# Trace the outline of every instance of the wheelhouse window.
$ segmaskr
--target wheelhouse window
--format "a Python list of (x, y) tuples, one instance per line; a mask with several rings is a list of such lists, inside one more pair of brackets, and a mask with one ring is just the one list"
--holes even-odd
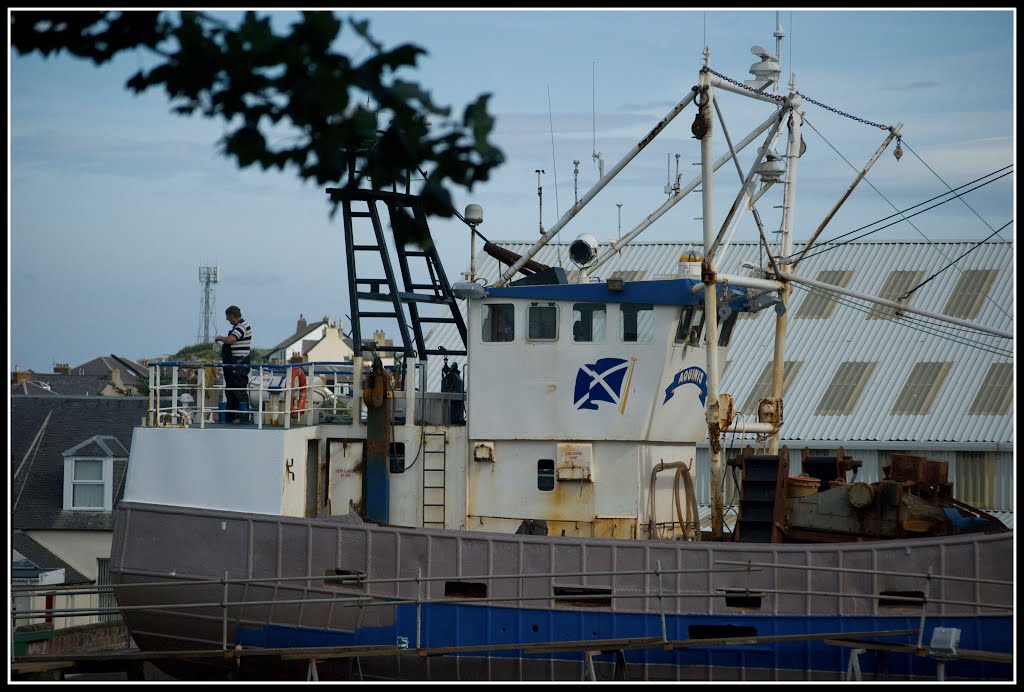
[(487, 342), (509, 342), (514, 340), (515, 333), (514, 326), (514, 304), (509, 303), (505, 304), (483, 304), (482, 309), (482, 341)]
[(648, 342), (653, 339), (654, 325), (653, 304), (620, 304), (620, 339), (624, 342)]
[(719, 326), (719, 334), (718, 345), (721, 347), (728, 347), (737, 319), (740, 313), (734, 312), (730, 310), (724, 320), (722, 320)]
[(532, 303), (528, 309), (528, 339), (536, 341), (553, 341), (557, 339), (557, 308), (553, 303), (545, 304)]
[(573, 342), (606, 342), (607, 307), (605, 303), (574, 303), (573, 308)]
[(704, 325), (704, 306), (701, 304), (684, 307), (681, 310), (679, 322), (677, 328), (675, 339), (675, 343), (680, 344), (686, 344), (690, 346), (698, 346)]

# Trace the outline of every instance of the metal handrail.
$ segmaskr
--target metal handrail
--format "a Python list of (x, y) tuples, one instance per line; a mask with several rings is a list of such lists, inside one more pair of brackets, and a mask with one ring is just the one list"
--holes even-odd
[[(259, 384), (230, 389), (222, 381), (207, 388), (206, 376), (197, 376), (196, 383), (181, 382), (178, 378), (180, 369), (190, 369), (204, 372), (211, 370), (218, 372), (228, 365), (222, 362), (188, 361), (157, 361), (149, 364), (149, 398), (148, 425), (159, 427), (196, 425), (205, 429), (208, 414), (239, 413), (256, 416), (256, 428), (263, 428), (265, 414), (284, 417), (282, 427), (289, 428), (295, 415), (300, 414), (305, 425), (317, 423), (313, 415), (317, 408), (314, 404), (312, 392), (316, 391), (337, 401), (348, 401), (348, 411), (354, 416), (351, 410), (353, 394), (339, 394), (325, 385), (321, 388), (310, 382), (318, 374), (332, 374), (353, 377), (353, 363), (349, 361), (317, 361), (281, 364), (249, 364), (250, 371), (255, 371)], [(233, 409), (208, 407), (206, 401), (209, 391), (224, 392), (236, 390), (259, 397), (255, 409)], [(287, 373), (296, 368), (305, 372), (307, 383), (303, 388), (307, 393), (306, 405), (300, 408), (292, 405), (298, 396)], [(283, 395), (284, 410), (267, 411), (264, 406), (264, 397), (267, 391)], [(198, 395), (192, 408), (180, 404), (180, 395), (195, 391)], [(266, 387), (266, 376), (279, 374), (286, 380), (280, 386)], [(465, 399), (465, 394), (453, 394), (445, 399)], [(353, 388), (356, 384), (335, 381), (333, 385), (346, 384)], [(335, 414), (344, 408), (336, 405), (332, 409)], [(169, 375), (161, 371), (170, 367)], [(170, 379), (169, 383), (163, 384), (162, 379)], [(161, 403), (166, 400), (170, 402), (166, 407)], [(415, 369), (421, 369), (422, 364), (416, 364)], [(391, 370), (391, 366), (385, 366), (385, 370)]]
[[(441, 597), (403, 598), (374, 594), (347, 596), (340, 595), (318, 598), (272, 599), (263, 600), (178, 602), (119, 606), (115, 609), (88, 608), (36, 609), (21, 611), (12, 617), (22, 618), (37, 617), (44, 615), (65, 616), (145, 610), (150, 611), (221, 607), (275, 605), (320, 604), (327, 603), (344, 606), (386, 605), (391, 606), (408, 605), (522, 602), (554, 602), (619, 599), (714, 598), (728, 598), (743, 593), (743, 589), (723, 587), (708, 591), (671, 591), (632, 593), (615, 593), (532, 596), (497, 596)], [(908, 606), (926, 604), (961, 605), (982, 608), (1013, 611), (1013, 604), (1004, 605), (922, 597), (805, 590), (758, 589), (750, 594), (775, 594), (906, 601)]]
[[(497, 580), (565, 577), (632, 576), (693, 574), (716, 573), (742, 573), (750, 571), (762, 571), (766, 568), (784, 568), (867, 574), (882, 576), (916, 578), (928, 580), (944, 579), (1009, 586), (1013, 585), (1012, 581), (965, 577), (946, 576), (935, 574), (791, 564), (742, 561), (715, 560), (714, 565), (725, 565), (737, 568), (724, 570), (712, 567), (693, 569), (666, 569), (610, 570), (587, 570), (571, 572), (562, 571), (552, 572), (465, 575), (449, 575), (417, 577), (376, 577), (370, 578), (360, 574), (331, 574), (301, 575), (285, 577), (237, 577), (229, 579), (229, 583), (237, 585), (296, 581), (334, 581), (355, 582), (359, 584), (409, 583), (439, 581)], [(120, 588), (223, 584), (223, 578), (182, 579), (131, 584), (111, 585)], [(33, 592), (39, 595), (55, 593), (54, 588), (13, 586), (12, 590), (24, 595)], [(94, 587), (72, 587), (60, 590), (60, 594), (91, 593)]]
[[(511, 579), (526, 579), (573, 576), (631, 576), (654, 575), (657, 571), (652, 570), (612, 570), (569, 572), (565, 571), (523, 574), (461, 575), (451, 575), (428, 577), (387, 577), (367, 578), (356, 574), (320, 575), (305, 575), (286, 577), (273, 577), (231, 578), (230, 583), (237, 585), (297, 581), (333, 581), (356, 582), (360, 584), (387, 583), (413, 583), (419, 581), (451, 581)], [(117, 588), (222, 584), (223, 578), (209, 578), (184, 581), (182, 579), (131, 584), (117, 584)], [(687, 569), (661, 570), (660, 575), (746, 572), (748, 569), (720, 570), (711, 568)], [(52, 588), (37, 587), (38, 595), (55, 592)], [(74, 589), (91, 587), (70, 587), (65, 593), (73, 593)]]
[(721, 565), (748, 566), (763, 568), (777, 568), (815, 570), (834, 572), (864, 574), (877, 574), (895, 577), (922, 578), (929, 580), (942, 579), (947, 580), (1010, 586), (1015, 583), (1011, 580), (1002, 580), (967, 577), (929, 573), (900, 572), (838, 567), (829, 567), (825, 566), (743, 561), (715, 560), (715, 564)]
[[(149, 364), (150, 399), (149, 404), (149, 425), (163, 427), (169, 424), (186, 426), (196, 420), (200, 429), (205, 427), (208, 413), (239, 413), (257, 415), (257, 428), (263, 428), (265, 381), (266, 376), (278, 373), (285, 377), (294, 369), (301, 369), (308, 380), (304, 388), (309, 393), (316, 391), (310, 381), (319, 373), (346, 374), (346, 370), (351, 371), (352, 363), (343, 361), (321, 361), (281, 364), (249, 364), (250, 369), (256, 371), (259, 383), (255, 390), (250, 386), (229, 389), (224, 383), (213, 384), (212, 389), (219, 392), (235, 390), (258, 393), (258, 403), (256, 409), (240, 410), (207, 407), (206, 401), (208, 392), (205, 376), (198, 376), (195, 384), (178, 382), (179, 369), (193, 369), (203, 373), (209, 370), (220, 371), (226, 364), (222, 362), (178, 361), (160, 361)], [(308, 393), (306, 405), (301, 408), (294, 407), (293, 403), (297, 397), (291, 378), (279, 387), (268, 388), (274, 392), (281, 392), (284, 396), (285, 409), (273, 413), (284, 417), (283, 426), (288, 429), (295, 414), (303, 415), (307, 424), (312, 423), (312, 415), (315, 408), (312, 395)], [(198, 395), (194, 410), (180, 405), (179, 396), (196, 389)], [(161, 383), (167, 375), (161, 372), (163, 368), (170, 368), (170, 384)], [(330, 395), (336, 399), (352, 398), (339, 395), (331, 390)], [(165, 407), (161, 402), (168, 399), (171, 403)]]

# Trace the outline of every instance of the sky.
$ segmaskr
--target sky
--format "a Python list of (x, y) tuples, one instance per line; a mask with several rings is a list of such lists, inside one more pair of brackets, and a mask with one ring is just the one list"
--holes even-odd
[[(698, 80), (707, 45), (711, 69), (739, 82), (750, 79), (754, 44), (774, 52), (777, 15), (786, 34), (781, 52), (783, 94), (793, 73), (800, 93), (829, 108), (804, 102), (806, 152), (799, 161), (795, 241), (807, 239), (888, 134), (868, 123), (902, 126), (904, 155), (898, 163), (889, 148), (829, 225), (821, 240), (844, 234), (1004, 168), (1010, 173), (956, 201), (879, 231), (870, 239), (955, 240), (1014, 239), (1015, 61), (1015, 10), (750, 10), (633, 10), (347, 10), (338, 14), (369, 20), (371, 33), (388, 48), (411, 42), (427, 50), (414, 71), (404, 73), (457, 113), (481, 93), (492, 93), (489, 110), (497, 118), (493, 139), (507, 160), (488, 182), (453, 191), (457, 210), (475, 202), (484, 208), (480, 232), (492, 241), (534, 241), (599, 181), (595, 154), (600, 153), (606, 174), (660, 122)], [(124, 55), (101, 67), (68, 57), (21, 56), (9, 48), (8, 368), (52, 373), (54, 363), (80, 364), (109, 353), (137, 360), (162, 357), (201, 340), (203, 295), (199, 267), (219, 267), (213, 305), (213, 333), (227, 333), (224, 307), (237, 304), (254, 329), (254, 347), (270, 348), (294, 333), (298, 317), (349, 321), (341, 216), (331, 219), (323, 186), (301, 182), (293, 172), (242, 170), (216, 152), (222, 123), (173, 114), (159, 89), (136, 96), (124, 87), (128, 77), (154, 60), (141, 52)], [(668, 199), (664, 189), (678, 161), (683, 185), (699, 172), (699, 144), (689, 131), (696, 110), (690, 105), (579, 213), (555, 240), (566, 244), (585, 231), (605, 242), (628, 232)], [(693, 193), (638, 236), (637, 241), (701, 241), (701, 197)], [(469, 267), (469, 233), (461, 221), (433, 221), (431, 230), (450, 281)], [(771, 106), (726, 93), (719, 98), (734, 143), (770, 114)], [(733, 198), (738, 177), (733, 166), (716, 174), (715, 219), (721, 219)], [(337, 48), (364, 59), (368, 52), (345, 31)], [(734, 240), (757, 239), (749, 213), (735, 232)], [(728, 150), (717, 132), (715, 158)], [(294, 15), (273, 11), (281, 27)], [(739, 160), (745, 172), (753, 146)]]

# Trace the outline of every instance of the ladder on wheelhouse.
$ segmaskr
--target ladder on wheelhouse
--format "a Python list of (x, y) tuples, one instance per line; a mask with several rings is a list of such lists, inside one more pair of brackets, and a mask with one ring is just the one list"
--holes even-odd
[[(430, 234), (422, 201), (417, 195), (392, 191), (378, 191), (360, 188), (326, 188), (332, 200), (342, 206), (346, 249), (348, 287), (351, 312), (351, 333), (356, 351), (362, 346), (362, 320), (372, 318), (394, 320), (402, 345), (377, 345), (375, 350), (383, 352), (402, 352), (406, 359), (431, 355), (466, 355), (466, 326)], [(463, 343), (463, 350), (427, 349), (423, 324), (455, 324)], [(401, 277), (399, 281), (385, 234), (379, 207), (383, 203), (391, 226), (395, 257)], [(410, 259), (423, 259), (429, 283), (414, 277)], [(441, 315), (421, 314), (423, 305), (442, 305)], [(395, 229), (411, 229), (419, 240), (420, 246), (406, 233)], [(366, 266), (372, 264), (371, 257), (379, 261), (371, 274)]]
[[(422, 471), (423, 475), (422, 494), (422, 527), (445, 528), (446, 480), (446, 463), (447, 435), (446, 431), (434, 432), (423, 430), (423, 464)], [(439, 441), (440, 449), (436, 448)]]

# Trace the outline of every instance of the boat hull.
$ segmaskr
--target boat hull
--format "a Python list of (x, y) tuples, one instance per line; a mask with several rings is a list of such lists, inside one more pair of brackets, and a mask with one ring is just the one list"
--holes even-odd
[[(116, 510), (110, 577), (127, 626), (139, 649), (156, 652), (291, 649), (309, 656), (313, 647), (362, 647), (359, 658), (343, 648), (321, 651), (318, 676), (430, 680), (579, 680), (592, 665), (598, 678), (697, 680), (836, 680), (847, 671), (851, 647), (826, 642), (826, 635), (902, 631), (873, 641), (916, 646), (920, 627), (923, 649), (913, 653), (867, 651), (859, 660), (860, 668), (893, 679), (936, 679), (936, 661), (926, 654), (933, 627), (959, 628), (959, 648), (1009, 655), (1013, 650), (1012, 533), (850, 543), (784, 544), (725, 543), (573, 538), (388, 527), (326, 519), (297, 518), (124, 502)], [(168, 673), (183, 680), (237, 676), (296, 678), (306, 674), (309, 659), (261, 656), (226, 659), (221, 655), (161, 663)], [(945, 679), (1011, 680), (1010, 663), (959, 659), (945, 663)], [(923, 615), (921, 605), (900, 598), (926, 597)]]

